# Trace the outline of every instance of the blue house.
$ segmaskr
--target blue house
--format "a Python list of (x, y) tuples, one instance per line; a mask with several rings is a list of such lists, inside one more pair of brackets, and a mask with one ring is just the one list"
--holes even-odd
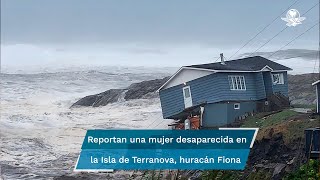
[(235, 120), (244, 118), (248, 114), (266, 109), (270, 109), (270, 103), (281, 106), (276, 100), (281, 99), (288, 99), (288, 90), (287, 71), (292, 69), (262, 57), (257, 56), (228, 61), (224, 61), (222, 54), (221, 56), (221, 62), (186, 66), (181, 67), (176, 73), (172, 75), (170, 79), (161, 86), (158, 91), (160, 96), (163, 118), (168, 119), (182, 120), (192, 115), (201, 114), (200, 109), (202, 109), (201, 120), (202, 127), (214, 127), (226, 125), (234, 122)]

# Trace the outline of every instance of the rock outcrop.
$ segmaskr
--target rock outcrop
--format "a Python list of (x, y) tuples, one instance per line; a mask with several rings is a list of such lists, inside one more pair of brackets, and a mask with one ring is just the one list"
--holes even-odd
[(167, 81), (169, 77), (164, 77), (166, 78), (144, 81), (140, 82), (131, 84), (128, 88), (124, 89), (111, 89), (101, 93), (93, 95), (90, 95), (80, 99), (71, 106), (71, 108), (82, 106), (90, 106), (95, 107), (104, 106), (111, 103), (117, 102), (123, 100), (141, 99), (144, 98), (154, 98), (158, 97), (157, 93), (156, 92), (161, 86), (163, 84)]

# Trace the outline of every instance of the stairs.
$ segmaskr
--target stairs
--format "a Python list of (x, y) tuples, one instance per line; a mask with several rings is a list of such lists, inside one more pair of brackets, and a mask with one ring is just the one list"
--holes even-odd
[(290, 102), (288, 97), (278, 92), (276, 93), (275, 93), (267, 97), (267, 101), (268, 100), (271, 107), (271, 110), (274, 111), (284, 109), (290, 107)]

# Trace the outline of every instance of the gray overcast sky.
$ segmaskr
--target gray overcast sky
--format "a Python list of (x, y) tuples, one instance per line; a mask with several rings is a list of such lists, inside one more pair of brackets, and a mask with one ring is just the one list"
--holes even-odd
[[(221, 44), (240, 44), (251, 37), (282, 12), (296, 0), (270, 0), (266, 1), (252, 0), (245, 1), (227, 0), (223, 1), (203, 0), (196, 1), (186, 0), (164, 0), (159, 1), (141, 0), (132, 1), (130, 0), (107, 0), (103, 1), (75, 0), (29, 0), (25, 1), (17, 0), (1, 0), (1, 34), (3, 43), (48, 43), (73, 42), (77, 43), (86, 42), (145, 42), (186, 43), (190, 42), (203, 43), (208, 43), (216, 45)], [(286, 39), (293, 36), (293, 31), (299, 31), (317, 21), (319, 8), (317, 7), (304, 16), (308, 17), (303, 26), (292, 28), (286, 33), (282, 34), (278, 39)], [(301, 14), (318, 2), (317, 0), (301, 0), (292, 7), (298, 9)], [(280, 19), (260, 38), (266, 38), (280, 30), (285, 26), (284, 22)], [(312, 38), (312, 33), (316, 35), (318, 31), (314, 31), (305, 37), (306, 40), (317, 40)]]
[[(113, 47), (112, 44), (134, 44), (141, 43), (151, 49), (135, 49), (131, 51), (160, 53), (164, 51), (157, 47), (166, 43), (167, 47), (192, 46), (197, 45), (215, 48), (230, 54), (258, 32), (282, 12), (286, 10), (295, 0), (270, 0), (266, 1), (258, 0), (248, 0), (244, 1), (234, 0), (199, 0), (195, 1), (187, 0), (161, 0), (156, 1), (144, 0), (100, 0), (96, 1), (84, 0), (30, 0), (26, 1), (18, 0), (1, 0), (1, 44), (2, 48), (7, 45), (23, 44), (24, 46), (49, 46), (64, 52), (66, 44), (71, 44), (79, 46), (94, 44), (103, 44), (103, 46)], [(267, 49), (275, 50), (301, 33), (318, 21), (319, 17), (319, 5), (304, 15), (307, 19), (299, 26), (289, 28), (268, 44)], [(319, 25), (292, 44), (287, 48), (304, 48), (317, 49)], [(264, 42), (285, 27), (285, 22), (279, 18), (270, 27), (256, 38), (248, 47), (253, 48)], [(302, 15), (314, 5), (318, 3), (318, 0), (299, 0), (292, 8), (298, 9)], [(7, 55), (2, 57), (8, 59), (12, 48), (7, 51)], [(196, 49), (188, 48), (195, 51)]]

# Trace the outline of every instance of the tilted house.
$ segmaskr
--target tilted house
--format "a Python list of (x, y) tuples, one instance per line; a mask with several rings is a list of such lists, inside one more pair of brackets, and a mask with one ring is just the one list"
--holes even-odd
[(292, 69), (262, 57), (255, 56), (236, 60), (224, 61), (222, 57), (221, 62), (186, 66), (181, 67), (170, 79), (159, 88), (159, 92), (163, 116), (166, 119), (182, 119), (187, 118), (190, 114), (199, 112), (200, 106), (204, 108), (202, 119), (202, 127), (215, 127), (229, 124), (242, 117), (246, 114), (256, 112), (260, 105), (265, 106), (269, 105), (268, 100), (276, 94), (278, 98), (284, 98), (288, 97), (288, 90), (287, 71)]

